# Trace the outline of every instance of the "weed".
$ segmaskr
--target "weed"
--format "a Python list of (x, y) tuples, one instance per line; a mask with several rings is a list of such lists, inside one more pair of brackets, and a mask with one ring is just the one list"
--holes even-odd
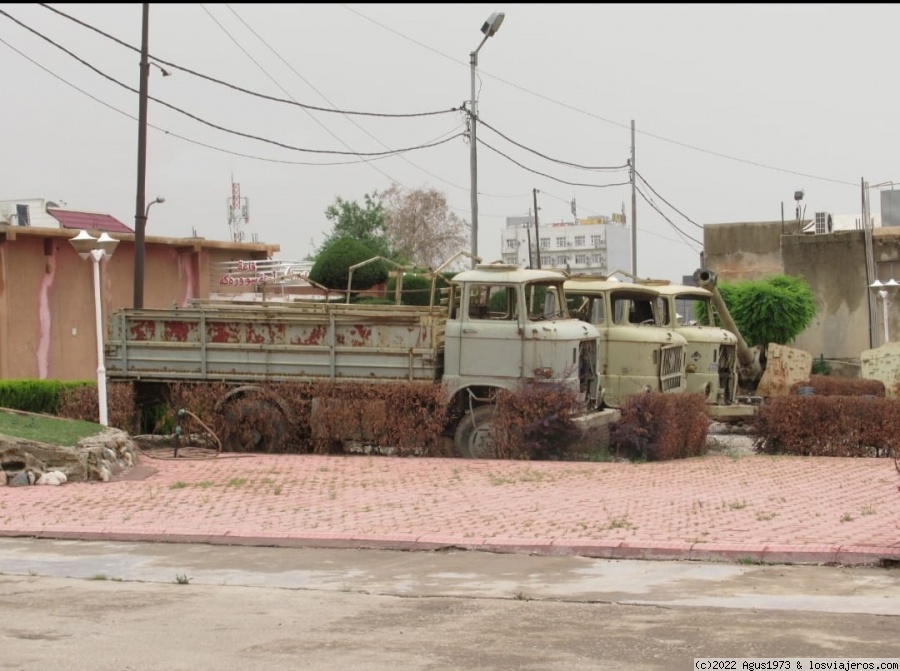
[(282, 493), (283, 489), (283, 485), (279, 484), (274, 486), (272, 491), (275, 495), (279, 495)]
[(846, 513), (840, 518), (840, 522), (844, 523), (845, 522), (849, 522), (854, 520), (855, 518), (850, 513)]
[(233, 487), (237, 488), (242, 487), (247, 484), (247, 478), (231, 478), (226, 484), (227, 487)]
[(109, 580), (109, 578), (106, 574), (102, 573), (98, 573), (93, 575), (90, 579), (93, 580), (100, 581), (104, 581)]
[(746, 501), (742, 500), (740, 501), (733, 501), (728, 503), (728, 507), (731, 509), (736, 510), (742, 509), (746, 507)]
[(181, 481), (178, 481), (174, 482), (169, 485), (169, 489), (175, 490), (176, 489), (180, 489), (188, 487), (188, 483)]
[(215, 486), (214, 482), (207, 480), (203, 480), (205, 481), (198, 482), (196, 485), (197, 487), (205, 489), (208, 488)]
[(864, 506), (861, 510), (861, 514), (864, 515), (874, 515), (876, 512), (876, 508), (872, 505), (871, 504)]
[(522, 591), (520, 589), (514, 596), (516, 600), (525, 601), (530, 601), (532, 597), (530, 597)]
[(762, 563), (761, 561), (755, 558), (747, 556), (738, 558), (737, 562), (742, 565), (758, 565)]
[(180, 585), (184, 585), (189, 584), (191, 579), (185, 574), (177, 574), (176, 576), (175, 583)]
[(620, 516), (614, 517), (609, 520), (608, 529), (632, 529), (636, 528), (628, 519), (627, 515)]
[(757, 512), (755, 516), (757, 521), (768, 521), (775, 518), (778, 514), (774, 512)]

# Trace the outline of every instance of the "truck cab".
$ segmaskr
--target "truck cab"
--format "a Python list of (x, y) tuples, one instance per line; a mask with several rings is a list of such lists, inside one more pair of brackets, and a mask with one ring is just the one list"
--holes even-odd
[(661, 325), (657, 314), (656, 293), (649, 287), (602, 278), (575, 276), (564, 282), (564, 298), (560, 301), (560, 294), (552, 293), (548, 298), (547, 310), (556, 310), (562, 303), (580, 319), (596, 327), (600, 338), (598, 372), (603, 406), (617, 408), (632, 394), (651, 391), (679, 393), (685, 390), (684, 369), (685, 339), (673, 329)]
[(483, 264), (457, 274), (452, 278), (444, 336), (443, 384), (453, 398), (463, 391), (464, 406), (477, 405), (498, 389), (515, 390), (521, 383), (529, 381), (561, 381), (579, 391), (588, 405), (596, 403), (599, 391), (594, 363), (597, 355), (598, 332), (592, 326), (571, 316), (564, 304), (548, 314), (543, 307), (547, 293), (562, 293), (565, 277), (561, 272), (550, 270), (522, 269), (511, 264)]
[(665, 284), (652, 287), (658, 292), (657, 311), (663, 325), (674, 330), (687, 340), (686, 359), (686, 392), (703, 394), (708, 404), (725, 405), (735, 403), (738, 391), (738, 379), (736, 367), (737, 338), (733, 333), (714, 323), (714, 311), (711, 292), (700, 287), (683, 285)]

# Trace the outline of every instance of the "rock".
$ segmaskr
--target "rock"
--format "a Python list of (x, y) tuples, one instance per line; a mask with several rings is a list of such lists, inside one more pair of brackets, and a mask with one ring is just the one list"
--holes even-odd
[(9, 481), (9, 486), (27, 486), (31, 484), (28, 477), (28, 472), (24, 471), (20, 471), (15, 473)]
[(59, 470), (54, 472), (46, 473), (40, 475), (36, 480), (35, 484), (40, 485), (48, 485), (57, 486), (61, 484), (61, 480), (58, 476)]

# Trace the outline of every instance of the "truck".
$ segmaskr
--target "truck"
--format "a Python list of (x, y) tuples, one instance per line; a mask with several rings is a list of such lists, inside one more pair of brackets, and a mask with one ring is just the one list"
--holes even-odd
[(554, 291), (549, 292), (547, 298), (550, 313), (564, 302), (570, 312), (596, 328), (599, 334), (598, 367), (601, 406), (618, 409), (631, 395), (644, 392), (680, 393), (685, 391), (685, 348), (687, 341), (672, 327), (659, 325), (655, 312), (656, 293), (653, 288), (634, 283), (621, 282), (604, 276), (574, 275), (564, 283), (564, 298)]
[[(351, 303), (347, 302), (307, 301), (246, 304), (199, 300), (174, 309), (123, 308), (111, 316), (104, 354), (108, 380), (134, 382), (139, 398), (162, 397), (170, 384), (224, 382), (229, 388), (216, 407), (234, 424), (247, 414), (264, 417), (254, 444), (228, 445), (224, 448), (271, 452), (289, 437), (296, 421), (289, 407), (266, 387), (275, 382), (387, 383), (398, 382), (442, 386), (451, 409), (446, 429), (460, 457), (490, 457), (493, 408), (500, 390), (514, 391), (525, 383), (559, 382), (579, 394), (586, 415), (597, 409), (600, 390), (597, 372), (599, 333), (594, 326), (570, 315), (564, 301), (550, 314), (543, 309), (546, 293), (563, 294), (566, 274), (551, 270), (525, 269), (498, 263), (476, 265), (449, 278), (445, 301), (436, 285), (446, 263), (435, 272), (428, 306)], [(327, 404), (312, 399), (313, 406), (327, 412)]]

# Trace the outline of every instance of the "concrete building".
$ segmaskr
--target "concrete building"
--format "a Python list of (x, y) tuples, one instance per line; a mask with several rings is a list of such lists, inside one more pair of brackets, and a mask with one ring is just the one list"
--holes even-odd
[[(0, 378), (95, 380), (97, 367), (96, 336), (92, 261), (83, 261), (68, 241), (83, 229), (95, 237), (104, 232), (121, 241), (111, 258), (100, 261), (103, 324), (116, 309), (133, 305), (134, 287), (134, 235), (131, 228), (107, 214), (68, 210), (40, 198), (0, 202)], [(218, 292), (241, 291), (242, 287), (229, 282), (221, 270), (227, 263), (269, 260), (279, 249), (278, 245), (213, 241), (200, 238), (169, 238), (149, 236), (145, 238), (144, 273), (144, 306), (150, 308), (185, 304), (193, 298), (207, 298), (213, 289)]]
[(524, 267), (538, 267), (536, 253), (540, 252), (540, 267), (566, 269), (573, 274), (607, 275), (618, 269), (631, 268), (631, 235), (623, 214), (614, 214), (610, 217), (601, 216), (581, 219), (571, 222), (540, 224), (536, 234), (533, 216), (507, 217), (506, 229), (501, 233), (502, 262)]
[[(779, 221), (711, 224), (704, 226), (704, 265), (717, 273), (720, 283), (757, 279), (777, 274), (786, 274), (802, 278), (809, 284), (815, 297), (818, 312), (813, 322), (791, 345), (836, 363), (846, 363), (848, 375), (858, 365), (861, 352), (884, 343), (884, 307), (876, 292), (868, 287), (875, 279), (886, 282), (892, 279), (900, 281), (900, 226), (873, 226), (867, 229), (861, 226), (858, 216), (839, 217), (826, 214), (803, 221)], [(900, 320), (892, 304), (900, 301), (900, 292), (888, 297), (888, 331), (900, 337)], [(872, 224), (880, 224), (879, 217), (873, 217)]]

